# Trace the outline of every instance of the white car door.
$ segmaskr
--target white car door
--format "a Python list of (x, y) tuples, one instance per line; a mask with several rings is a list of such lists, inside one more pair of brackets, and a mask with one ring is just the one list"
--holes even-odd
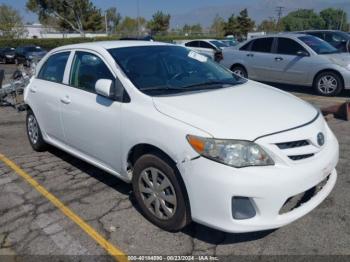
[(95, 89), (95, 83), (100, 79), (110, 79), (115, 83), (116, 77), (113, 72), (103, 58), (97, 53), (82, 51), (75, 51), (70, 73), (69, 82), (65, 89), (65, 93), (62, 99), (62, 119), (66, 140), (65, 144), (80, 154), (105, 167), (120, 173), (121, 153), (120, 147), (121, 121), (121, 102), (116, 101), (96, 94)]
[(65, 86), (62, 82), (64, 78), (65, 70), (70, 53), (69, 51), (63, 51), (51, 55), (43, 65), (37, 76), (29, 86), (28, 95), (28, 100), (35, 115), (44, 134), (50, 139), (62, 142), (64, 140), (64, 136), (60, 114), (60, 97), (63, 96)]

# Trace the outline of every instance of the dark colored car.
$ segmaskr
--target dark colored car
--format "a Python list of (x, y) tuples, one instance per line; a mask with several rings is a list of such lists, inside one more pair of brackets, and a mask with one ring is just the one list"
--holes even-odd
[(339, 50), (343, 52), (350, 52), (350, 34), (342, 31), (336, 30), (308, 30), (304, 31), (298, 32), (299, 33), (307, 34), (315, 36), (320, 38), (324, 40)]
[(23, 46), (16, 48), (15, 55), (15, 63), (18, 64), (23, 64), (26, 66), (30, 66), (30, 65), (33, 61), (37, 62), (41, 60), (46, 54), (47, 53), (45, 50), (38, 46)]
[(10, 47), (6, 47), (4, 48), (0, 48), (0, 63), (14, 63), (15, 57), (15, 49)]

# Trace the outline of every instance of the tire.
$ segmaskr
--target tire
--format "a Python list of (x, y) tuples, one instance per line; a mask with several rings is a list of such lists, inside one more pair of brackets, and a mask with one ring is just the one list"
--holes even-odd
[(336, 73), (331, 71), (326, 71), (317, 75), (314, 81), (313, 87), (317, 93), (317, 94), (325, 96), (335, 96), (339, 94), (343, 89), (344, 87), (342, 78)]
[(239, 65), (234, 65), (231, 67), (231, 71), (237, 75), (244, 78), (248, 78), (248, 74), (245, 68)]
[(25, 60), (24, 64), (26, 67), (30, 67), (30, 61), (29, 60)]
[(44, 151), (46, 150), (47, 146), (46, 142), (43, 139), (40, 127), (34, 114), (31, 110), (28, 110), (27, 113), (26, 120), (27, 134), (29, 141), (31, 145), (34, 150), (39, 152)]
[[(190, 210), (184, 185), (177, 175), (178, 174), (176, 169), (170, 161), (158, 154), (145, 154), (138, 159), (134, 166), (132, 182), (133, 190), (137, 203), (141, 210), (143, 215), (151, 222), (160, 228), (171, 232), (175, 232), (180, 230), (190, 223)], [(155, 178), (157, 185), (155, 189), (153, 186), (153, 175), (156, 174)], [(164, 189), (159, 187), (164, 185)], [(147, 205), (147, 200), (151, 203)]]

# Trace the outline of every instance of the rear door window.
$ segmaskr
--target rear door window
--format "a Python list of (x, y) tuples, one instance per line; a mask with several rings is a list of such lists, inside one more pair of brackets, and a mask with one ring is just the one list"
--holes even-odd
[(63, 52), (55, 54), (54, 54), (47, 59), (39, 73), (38, 78), (41, 79), (54, 82), (61, 83), (62, 83), (65, 69), (70, 53), (71, 52)]
[(199, 44), (200, 42), (200, 47), (203, 48), (211, 49), (215, 49), (212, 45), (204, 41), (200, 41)]
[(271, 37), (267, 38), (261, 38), (254, 40), (251, 47), (251, 51), (255, 52), (259, 52), (270, 53), (271, 51), (273, 40), (273, 38)]
[(199, 41), (193, 41), (186, 43), (185, 46), (192, 47), (199, 47)]

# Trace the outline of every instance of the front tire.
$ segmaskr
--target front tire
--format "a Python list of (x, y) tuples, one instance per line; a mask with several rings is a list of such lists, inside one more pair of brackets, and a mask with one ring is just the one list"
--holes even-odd
[(47, 144), (46, 143), (43, 139), (40, 127), (34, 114), (31, 110), (27, 111), (26, 121), (27, 133), (29, 141), (31, 145), (34, 150), (39, 152), (43, 151), (47, 148)]
[(341, 78), (337, 73), (330, 71), (319, 73), (315, 79), (314, 84), (313, 86), (315, 90), (319, 95), (328, 96), (335, 96), (339, 94), (343, 89), (344, 88), (342, 79)]
[(136, 162), (134, 166), (132, 184), (135, 197), (138, 204), (143, 214), (150, 222), (163, 229), (171, 232), (178, 231), (185, 227), (190, 221), (190, 211), (185, 189), (177, 174), (176, 167), (165, 158), (156, 154), (147, 154), (140, 157)]
[(243, 78), (248, 78), (248, 74), (245, 68), (239, 65), (234, 65), (231, 67), (231, 71), (235, 74)]

